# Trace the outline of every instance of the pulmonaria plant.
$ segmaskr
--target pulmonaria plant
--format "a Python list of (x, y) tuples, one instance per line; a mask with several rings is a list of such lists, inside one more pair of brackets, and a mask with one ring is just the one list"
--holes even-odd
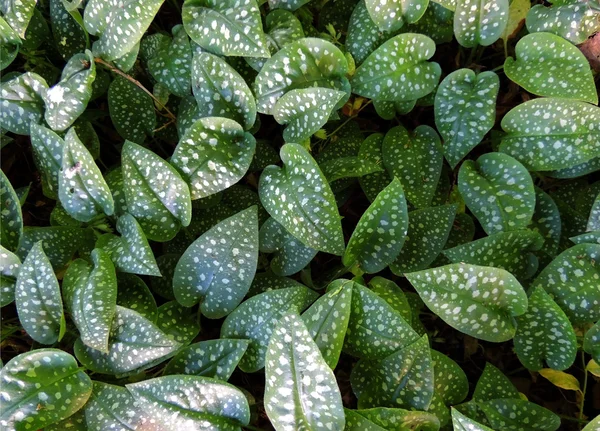
[(587, 0), (0, 0), (0, 139), (2, 151), (0, 243), (1, 322), (0, 427), (4, 430), (268, 430), (285, 431), (516, 430), (521, 431), (600, 430), (600, 416), (593, 418), (600, 386), (600, 110), (598, 103), (600, 40), (600, 2)]

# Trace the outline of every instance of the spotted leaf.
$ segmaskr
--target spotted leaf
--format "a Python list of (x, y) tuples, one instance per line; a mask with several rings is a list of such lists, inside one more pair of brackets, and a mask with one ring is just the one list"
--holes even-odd
[(159, 329), (165, 333), (170, 338), (184, 345), (189, 344), (200, 333), (200, 321), (196, 313), (189, 308), (181, 306), (177, 301), (170, 301), (158, 307), (158, 313), (156, 323)]
[(520, 398), (519, 392), (509, 379), (495, 366), (488, 362), (485, 366), (484, 370), (478, 381), (472, 398), (475, 401), (486, 401), (495, 399)]
[(118, 273), (117, 278), (118, 290), (116, 304), (122, 307), (132, 309), (150, 321), (156, 321), (157, 313), (157, 306), (154, 297), (145, 282), (139, 277), (133, 274), (123, 273)]
[(341, 179), (360, 177), (383, 171), (380, 165), (370, 160), (354, 156), (342, 157), (329, 160), (320, 163), (320, 168), (330, 184)]
[(265, 370), (266, 383), (264, 400), (266, 413), (276, 430), (296, 429), (325, 430), (344, 430), (345, 420), (341, 396), (333, 371), (329, 367), (303, 321), (294, 311), (283, 315), (275, 327), (266, 353)]
[(527, 15), (526, 20), (527, 29), (530, 33), (541, 32), (549, 32), (558, 35), (574, 44), (581, 44), (591, 35), (598, 30), (597, 12), (586, 4), (582, 4), (578, 2), (561, 2), (561, 4), (556, 4), (549, 8), (542, 5), (534, 5)]
[(445, 266), (408, 274), (406, 276), (428, 307), (452, 327), (471, 336), (488, 341), (497, 342), (507, 341), (515, 335), (516, 326), (513, 317), (524, 314), (527, 310), (527, 297), (522, 287), (513, 275), (502, 269), (465, 264), (453, 264)]
[(457, 409), (453, 408), (451, 409), (453, 429), (456, 431), (493, 431), (492, 429), (468, 417), (461, 413)]
[(587, 227), (586, 231), (600, 231), (600, 194), (598, 194), (592, 206), (588, 220)]
[[(408, 32), (426, 34), (434, 40), (437, 45), (441, 44), (451, 42), (454, 36), (453, 29), (453, 22), (454, 14), (448, 2), (431, 0), (422, 17), (416, 22), (403, 27), (400, 32)], [(447, 417), (449, 418), (449, 411)], [(447, 3), (442, 5), (441, 3)]]
[(74, 357), (67, 353), (57, 349), (39, 349), (23, 353), (10, 360), (0, 371), (0, 380), (2, 384), (2, 401), (0, 413), (0, 424), (3, 428), (20, 431), (30, 429), (39, 429), (67, 418), (83, 407), (92, 392), (92, 381), (78, 365)]
[(272, 9), (282, 9), (290, 11), (294, 11), (298, 9), (302, 6), (311, 0), (268, 0), (269, 6)]
[(378, 425), (360, 414), (359, 411), (344, 408), (346, 421), (345, 431), (385, 431), (385, 428)]
[(150, 423), (148, 416), (142, 411), (138, 402), (125, 387), (94, 381), (92, 393), (84, 409), (85, 415), (85, 421), (90, 429), (100, 430), (121, 429), (128, 429), (133, 430), (139, 427), (143, 428), (145, 424)]
[(411, 0), (393, 1), (389, 2), (385, 0), (366, 0), (366, 6), (370, 16), (381, 31), (389, 32), (398, 30), (406, 23), (414, 23), (420, 20), (429, 5), (429, 0)]
[(114, 203), (114, 216), (120, 217), (127, 213), (127, 203), (124, 188), (124, 184), (123, 171), (119, 165), (117, 168), (113, 169), (106, 173), (104, 177), (107, 184), (108, 185), (112, 195)]
[(44, 105), (44, 96), (48, 88), (46, 81), (36, 73), (28, 72), (5, 81), (0, 84), (0, 102), (2, 105), (2, 111), (0, 114), (0, 127), (14, 133), (24, 135), (29, 135), (30, 131), (30, 124), (35, 124), (40, 123), (43, 117)]
[(75, 15), (66, 9), (66, 2), (62, 0), (50, 0), (49, 4), (50, 14), (50, 22), (54, 39), (55, 47), (64, 59), (69, 59), (76, 55), (85, 51), (88, 46), (88, 37), (82, 22), (78, 22), (75, 16), (79, 15), (79, 19), (81, 19), (79, 12)]
[(0, 49), (0, 53), (1, 57), (0, 62), (0, 70), (3, 70), (9, 66), (10, 66), (17, 56), (22, 42), (19, 36), (11, 26), (7, 23), (3, 17), (0, 17), (0, 40), (1, 44)]
[(350, 428), (354, 431), (365, 431), (396, 430), (403, 430), (407, 429), (425, 431), (437, 431), (440, 427), (440, 422), (435, 416), (427, 412), (411, 411), (399, 408), (392, 408), (378, 407), (378, 408), (355, 410), (356, 414), (360, 416), (363, 420), (367, 420), (369, 425), (374, 424), (378, 428)]
[(191, 202), (189, 188), (176, 170), (168, 163), (153, 152), (127, 140), (122, 151), (122, 166), (125, 186), (124, 190), (129, 211), (139, 223), (148, 239), (159, 241), (167, 241), (173, 238), (182, 226), (189, 226), (191, 219)]
[(384, 300), (397, 312), (403, 317), (403, 319), (410, 323), (412, 319), (412, 311), (411, 306), (407, 297), (397, 284), (392, 281), (379, 276), (376, 276), (369, 281), (368, 286), (372, 291)]
[(37, 0), (18, 0), (14, 1), (7, 0), (0, 2), (0, 9), (3, 14), (4, 20), (18, 33), (21, 38), (25, 37), (26, 30), (34, 13), (37, 2)]
[(0, 307), (3, 307), (13, 302), (15, 295), (15, 286), (18, 272), (21, 265), (20, 259), (14, 254), (2, 246), (0, 244)]
[(562, 222), (558, 208), (552, 197), (537, 187), (535, 188), (536, 198), (536, 207), (532, 219), (532, 223), (530, 228), (539, 233), (544, 239), (544, 245), (541, 251), (550, 256), (555, 256), (558, 250), (561, 236)]
[(255, 276), (247, 296), (250, 297), (269, 291), (286, 288), (295, 287), (304, 287), (304, 285), (290, 278), (275, 275), (270, 272), (265, 272), (263, 273), (257, 273)]
[(352, 92), (361, 96), (384, 101), (398, 101), (415, 100), (432, 92), (437, 85), (441, 74), (441, 69), (438, 63), (426, 61), (433, 56), (435, 49), (435, 42), (427, 36), (414, 33), (405, 33), (396, 36), (385, 42), (372, 53), (368, 57), (356, 71), (352, 78)]
[(507, 26), (509, 14), (509, 0), (457, 0), (456, 8), (454, 16), (454, 34), (459, 44), (467, 48), (472, 48), (479, 45), (484, 46), (489, 46), (499, 39)]
[(12, 250), (16, 249), (23, 232), (23, 219), (20, 202), (10, 182), (2, 170), (0, 174), (0, 241), (3, 247)]
[(596, 323), (596, 324), (586, 331), (583, 342), (583, 350), (591, 355), (596, 362), (600, 363), (600, 322)]
[(189, 38), (183, 27), (180, 24), (172, 28), (173, 38), (171, 42), (168, 46), (160, 46), (154, 56), (148, 60), (148, 70), (154, 78), (168, 89), (170, 93), (180, 97), (184, 97), (190, 94), (190, 90), (192, 54)]
[(469, 69), (460, 69), (446, 76), (441, 83), (435, 97), (435, 119), (436, 125), (444, 141), (444, 155), (453, 168), (476, 146), (481, 142), (483, 138), (491, 129), (495, 123), (496, 113), (496, 100), (499, 89), (499, 77), (493, 72), (484, 72), (477, 74)]
[(257, 209), (253, 206), (221, 222), (202, 235), (189, 247), (178, 262), (173, 279), (173, 289), (178, 302), (189, 307), (201, 301), (201, 313), (210, 318), (221, 318), (232, 312), (240, 303), (248, 291), (256, 270), (258, 255), (258, 232)]
[(489, 234), (526, 228), (531, 221), (535, 208), (535, 192), (530, 174), (523, 165), (511, 157), (501, 153), (489, 153), (481, 156), (475, 161), (468, 160), (463, 163), (459, 171), (458, 182), (459, 191), (467, 206), (479, 221), (485, 231)]
[(416, 100), (405, 101), (401, 101), (393, 102), (389, 101), (373, 100), (373, 105), (378, 115), (382, 118), (388, 120), (392, 120), (398, 115), (402, 115), (410, 113), (416, 105)]
[[(370, 201), (374, 201), (379, 194), (391, 181), (391, 180), (387, 171), (383, 171), (379, 172), (375, 172), (371, 174), (363, 176), (359, 179), (359, 182), (363, 191), (367, 196)], [(384, 135), (379, 133), (375, 133), (370, 135), (364, 140), (360, 146), (358, 159), (369, 160), (381, 166), (383, 162), (382, 148), (384, 137)]]
[(494, 429), (498, 428), (527, 431), (532, 430), (554, 431), (559, 428), (561, 423), (560, 418), (549, 410), (531, 402), (520, 399), (496, 399), (478, 403), (479, 407), (482, 409), (491, 425)]
[(469, 383), (466, 374), (458, 364), (448, 356), (435, 350), (430, 350), (431, 358), (433, 362), (434, 376), (434, 386), (435, 394), (439, 395), (443, 402), (449, 406), (458, 404), (465, 399), (469, 391)]
[(126, 79), (119, 76), (112, 81), (108, 90), (108, 102), (111, 120), (116, 130), (124, 139), (132, 141), (141, 145), (146, 138), (153, 135), (156, 124), (156, 116), (154, 110), (154, 104), (150, 96), (143, 91), (137, 86)]

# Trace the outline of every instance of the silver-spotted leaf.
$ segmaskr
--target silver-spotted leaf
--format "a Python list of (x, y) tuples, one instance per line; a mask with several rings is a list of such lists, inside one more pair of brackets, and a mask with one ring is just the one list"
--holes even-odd
[(397, 284), (392, 281), (379, 276), (376, 276), (369, 281), (368, 286), (373, 292), (383, 299), (397, 312), (403, 317), (403, 319), (410, 323), (412, 319), (412, 309), (409, 301), (406, 295)]
[(190, 308), (181, 306), (177, 301), (171, 301), (161, 305), (158, 309), (156, 324), (158, 328), (173, 340), (183, 345), (187, 345), (196, 338), (200, 331), (200, 321), (196, 312)]
[(10, 250), (16, 250), (23, 232), (23, 217), (19, 198), (3, 170), (0, 173), (0, 242), (2, 246)]
[(469, 383), (466, 374), (456, 362), (448, 356), (435, 350), (430, 350), (431, 358), (433, 362), (434, 372), (434, 386), (435, 394), (440, 396), (444, 404), (449, 406), (458, 404), (465, 399), (469, 391)]
[(596, 324), (586, 331), (583, 342), (583, 350), (591, 355), (594, 360), (598, 363), (600, 363), (600, 322), (596, 323)]
[(150, 58), (147, 63), (149, 72), (156, 80), (167, 88), (171, 94), (181, 97), (185, 97), (190, 94), (191, 88), (191, 79), (192, 51), (190, 44), (189, 38), (182, 25), (177, 25), (172, 28), (173, 38), (171, 42), (168, 46), (160, 46), (155, 55)]
[(496, 367), (487, 361), (483, 372), (478, 381), (472, 397), (474, 401), (486, 401), (495, 399), (520, 398), (519, 392), (509, 379)]
[(3, 17), (0, 17), (0, 53), (1, 57), (0, 62), (0, 70), (3, 70), (12, 64), (19, 52), (20, 48), (23, 43), (20, 37), (10, 25), (6, 21)]
[(561, 239), (562, 223), (558, 208), (552, 197), (536, 186), (535, 190), (536, 196), (536, 205), (532, 220), (531, 229), (539, 233), (544, 239), (544, 245), (541, 251), (550, 256), (554, 256), (558, 250), (559, 244)]
[(589, 216), (587, 226), (587, 231), (600, 231), (600, 192), (596, 197), (592, 206)]
[(398, 30), (406, 23), (414, 23), (420, 20), (429, 5), (429, 0), (404, 0), (400, 1), (372, 0), (366, 0), (366, 6), (370, 16), (381, 31), (386, 32), (390, 32)]
[(132, 309), (150, 321), (156, 321), (157, 313), (157, 305), (154, 297), (145, 282), (139, 277), (133, 274), (125, 273), (117, 273), (117, 281), (118, 287), (116, 304), (122, 307)]
[[(378, 427), (375, 431), (381, 430), (379, 429), (405, 431), (403, 430), (436, 431), (440, 429), (440, 421), (433, 415), (426, 412), (414, 411), (398, 408), (391, 408), (379, 407), (377, 408), (357, 410), (356, 413)], [(372, 428), (360, 428), (360, 431), (372, 431)]]
[(482, 409), (491, 425), (493, 429), (499, 429), (531, 431), (535, 430), (544, 431), (553, 431), (558, 429), (561, 424), (561, 420), (556, 414), (545, 408), (531, 402), (520, 399), (496, 399), (483, 402), (478, 402), (478, 406)]
[(79, 20), (81, 17), (78, 11), (69, 12), (66, 7), (66, 2), (62, 0), (50, 0), (50, 22), (54, 39), (55, 47), (64, 59), (70, 59), (75, 55), (84, 52), (88, 45), (88, 36), (82, 22), (78, 22), (75, 17), (79, 14)]
[(489, 46), (499, 39), (503, 33), (507, 25), (509, 16), (509, 0), (457, 0), (454, 18), (454, 33), (456, 38), (460, 45), (467, 48), (472, 48), (479, 45), (484, 46)]
[(124, 183), (123, 171), (120, 165), (106, 173), (104, 177), (107, 184), (108, 185), (112, 195), (114, 203), (114, 216), (120, 217), (128, 212), (126, 198), (124, 188), (125, 188)]
[(27, 28), (36, 8), (37, 0), (14, 0), (16, 1), (5, 0), (0, 3), (0, 11), (2, 12), (4, 20), (18, 33), (21, 38), (24, 38)]
[(270, 272), (265, 272), (263, 273), (257, 273), (255, 276), (247, 296), (250, 297), (269, 291), (279, 289), (294, 287), (304, 287), (303, 284), (290, 278), (276, 275)]
[(10, 251), (0, 245), (0, 307), (3, 307), (13, 302), (15, 295), (15, 286), (18, 273), (21, 263), (20, 259)]
[[(374, 201), (379, 194), (391, 181), (391, 180), (387, 171), (383, 171), (379, 172), (375, 172), (371, 174), (363, 176), (358, 180), (364, 193), (370, 201)], [(362, 143), (359, 150), (359, 159), (369, 160), (379, 165), (383, 165), (382, 144), (383, 146), (384, 135), (379, 133), (375, 133), (368, 136)]]
[(599, 26), (597, 19), (597, 11), (593, 8), (585, 4), (578, 2), (564, 1), (554, 5), (549, 8), (543, 5), (539, 4), (534, 5), (527, 14), (526, 21), (527, 30), (531, 33), (540, 32), (549, 32), (558, 35), (574, 44), (581, 44), (591, 35), (598, 30)]
[(28, 72), (3, 82), (0, 85), (0, 102), (2, 105), (2, 111), (0, 114), (0, 127), (11, 132), (22, 135), (29, 135), (30, 131), (30, 125), (42, 122), (44, 107), (44, 96), (48, 88), (46, 81), (38, 74), (32, 72)]
[[(339, 180), (365, 176), (374, 173), (383, 171), (383, 168), (378, 164), (370, 160), (361, 158), (356, 156), (350, 156), (348, 157), (342, 157), (324, 161), (324, 162), (319, 161), (323, 173), (326, 177), (329, 183), (332, 184), (332, 190), (336, 190), (334, 182)], [(335, 183), (340, 184), (341, 182)]]
[(108, 90), (108, 102), (111, 120), (119, 135), (126, 139), (137, 143), (142, 144), (146, 138), (152, 136), (156, 127), (156, 117), (152, 98), (137, 86), (121, 76), (117, 76), (112, 82)]
[(283, 9), (289, 11), (294, 11), (298, 9), (302, 6), (311, 0), (268, 0), (269, 7), (272, 9)]
[(451, 410), (453, 429), (456, 431), (493, 431), (492, 429), (468, 417), (461, 413), (457, 409), (453, 408)]
[[(88, 429), (102, 431), (107, 430), (133, 430), (152, 426), (146, 414), (141, 410), (138, 402), (125, 387), (94, 381), (92, 393), (84, 409), (85, 415), (85, 419)], [(70, 431), (70, 427), (65, 428)]]

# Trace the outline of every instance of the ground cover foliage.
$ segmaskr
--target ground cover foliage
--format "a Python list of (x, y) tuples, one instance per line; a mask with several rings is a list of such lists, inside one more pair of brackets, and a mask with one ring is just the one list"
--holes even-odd
[(600, 3), (590, 0), (0, 0), (1, 298), (0, 428), (8, 430), (345, 430), (349, 431), (444, 430), (600, 430), (600, 113), (597, 82), (600, 71)]

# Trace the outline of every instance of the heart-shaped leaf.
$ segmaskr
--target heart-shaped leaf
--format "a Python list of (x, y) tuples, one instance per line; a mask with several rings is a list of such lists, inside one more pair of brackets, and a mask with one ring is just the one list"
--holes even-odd
[(486, 401), (496, 399), (514, 398), (516, 399), (520, 398), (519, 392), (509, 379), (496, 367), (487, 361), (483, 372), (478, 381), (472, 397), (474, 401)]
[(577, 342), (574, 330), (566, 315), (546, 292), (538, 285), (529, 298), (528, 310), (524, 315), (517, 317), (517, 331), (514, 338), (515, 350), (521, 362), (529, 369), (537, 371), (543, 368), (545, 360), (550, 368), (558, 370), (565, 370), (573, 364), (577, 353)]
[(293, 311), (282, 316), (273, 331), (266, 354), (265, 367), (265, 377), (266, 381), (264, 401), (266, 413), (274, 427), (279, 430), (304, 428), (313, 430), (326, 429), (343, 430), (345, 425), (345, 419), (341, 396), (333, 371), (329, 367), (303, 321), (294, 311)]
[(342, 255), (344, 248), (344, 242), (340, 219), (334, 197), (330, 187), (314, 159), (302, 146), (295, 144), (286, 144), (281, 148), (280, 156), (284, 164), (282, 168), (275, 166), (268, 166), (263, 172), (260, 179), (259, 190), (260, 199), (267, 212), (289, 232), (309, 247), (337, 255)]
[[(139, 427), (143, 428), (149, 421), (148, 416), (142, 411), (138, 402), (125, 387), (94, 381), (92, 394), (84, 409), (85, 413), (85, 421), (89, 429), (101, 430), (120, 429), (128, 429), (133, 430)], [(72, 428), (66, 428), (70, 431)]]
[(516, 326), (513, 317), (524, 314), (527, 310), (527, 297), (522, 287), (513, 275), (502, 269), (465, 264), (454, 264), (405, 275), (430, 309), (452, 327), (471, 336), (488, 341), (499, 342), (511, 339), (515, 335)]
[(0, 244), (0, 307), (3, 307), (13, 302), (15, 297), (15, 286), (18, 273), (21, 263), (20, 259), (14, 254), (2, 246)]
[(405, 23), (414, 23), (420, 20), (429, 5), (429, 0), (407, 0), (399, 2), (394, 1), (390, 2), (378, 0), (366, 0), (366, 6), (369, 14), (380, 30), (386, 32), (391, 32), (399, 30)]
[(172, 28), (173, 38), (171, 42), (168, 46), (160, 46), (154, 56), (148, 60), (148, 70), (154, 78), (168, 89), (170, 93), (180, 97), (185, 97), (190, 94), (192, 55), (192, 51), (187, 33), (181, 25), (177, 25)]
[(231, 385), (208, 377), (175, 375), (160, 377), (132, 384), (126, 386), (140, 407), (160, 429), (209, 429), (227, 431), (241, 431), (241, 426), (248, 425), (250, 418), (250, 412), (247, 399), (243, 392)]
[(570, 2), (567, 1), (556, 4), (549, 8), (539, 4), (534, 5), (527, 15), (526, 20), (527, 29), (530, 33), (541, 32), (549, 32), (560, 36), (576, 45), (582, 43), (591, 35), (598, 30), (597, 13), (593, 7), (587, 7), (576, 2)]
[(185, 0), (182, 10), (182, 20), (186, 31), (194, 41), (203, 49), (214, 54), (222, 56), (270, 57), (262, 25), (260, 12), (256, 0)]
[(1, 170), (0, 177), (0, 242), (3, 247), (12, 250), (16, 250), (23, 232), (23, 218), (19, 199), (6, 175)]
[(118, 288), (116, 304), (122, 307), (132, 309), (150, 321), (156, 321), (157, 313), (157, 307), (155, 299), (145, 282), (139, 277), (133, 274), (123, 273), (118, 273), (117, 278)]
[(247, 172), (255, 152), (256, 142), (252, 134), (244, 131), (240, 125), (234, 121), (227, 118), (214, 117), (200, 118), (188, 130), (179, 143), (171, 159), (171, 163), (178, 169), (190, 186), (191, 199), (203, 198), (219, 192), (238, 182)]
[(148, 239), (159, 241), (167, 241), (173, 238), (182, 226), (189, 226), (191, 219), (191, 202), (189, 188), (176, 170), (168, 163), (153, 152), (127, 140), (121, 153), (124, 181), (125, 185), (124, 189), (129, 211), (139, 223)]
[(300, 311), (306, 308), (315, 298), (316, 294), (304, 286), (293, 287), (268, 291), (252, 297), (244, 302), (226, 318), (221, 328), (221, 338), (251, 340), (247, 350), (239, 363), (239, 367), (242, 371), (250, 373), (258, 371), (264, 367), (267, 348), (275, 325), (288, 310), (295, 308)]
[(92, 156), (79, 139), (74, 129), (70, 129), (65, 138), (62, 156), (62, 165), (58, 180), (60, 202), (69, 215), (78, 221), (87, 222), (100, 214), (112, 215), (114, 211), (114, 202), (110, 190)]
[(437, 85), (441, 74), (441, 69), (438, 63), (426, 61), (435, 53), (435, 42), (425, 35), (413, 33), (404, 33), (389, 39), (373, 52), (369, 56), (356, 71), (352, 78), (352, 92), (361, 96), (386, 101), (398, 101), (415, 100), (432, 92)]
[(373, 105), (378, 115), (382, 118), (388, 120), (394, 119), (398, 115), (402, 115), (407, 114), (413, 110), (416, 104), (416, 100), (405, 101), (401, 101), (393, 102), (389, 101), (373, 100)]
[(488, 235), (499, 232), (525, 229), (531, 221), (535, 207), (535, 192), (530, 174), (523, 165), (508, 155), (500, 153), (489, 153), (481, 156), (475, 161), (468, 160), (463, 163), (459, 171), (458, 184), (459, 191), (467, 206), (479, 221)]
[(583, 102), (563, 99), (547, 98), (538, 98), (521, 104), (514, 108), (505, 115), (501, 124), (503, 129), (506, 133), (502, 138), (500, 150), (514, 157), (530, 169), (536, 171), (551, 170), (569, 168), (588, 161), (600, 155), (600, 129), (592, 125), (600, 124), (600, 108)]
[(20, 0), (18, 1), (4, 1), (0, 3), (0, 9), (3, 14), (4, 19), (18, 34), (22, 38), (24, 38), (26, 30), (33, 15), (38, 0)]
[(112, 82), (108, 90), (108, 103), (111, 120), (119, 135), (126, 139), (137, 143), (142, 144), (148, 136), (152, 136), (156, 127), (156, 116), (154, 110), (154, 104), (152, 98), (137, 86), (121, 76), (117, 76)]
[(258, 232), (257, 209), (253, 206), (221, 222), (202, 235), (189, 247), (178, 262), (173, 279), (174, 294), (180, 304), (190, 307), (202, 300), (200, 307), (202, 314), (210, 318), (221, 318), (232, 312), (240, 303), (248, 291), (256, 270), (258, 255)]
[(227, 381), (230, 377), (249, 345), (250, 340), (222, 339), (214, 339), (192, 344), (184, 348), (169, 362), (165, 368), (165, 375), (174, 374), (184, 374), (211, 377), (220, 380)]
[(44, 96), (48, 88), (46, 81), (36, 73), (28, 72), (5, 81), (0, 84), (0, 102), (2, 105), (2, 115), (0, 115), (0, 127), (14, 133), (24, 135), (29, 135), (30, 131), (30, 124), (35, 124), (40, 123), (43, 117), (44, 105)]
[(61, 338), (65, 330), (65, 322), (63, 312), (63, 305), (59, 285), (50, 262), (44, 252), (41, 241), (36, 243), (19, 269), (15, 290), (15, 299), (20, 322), (30, 337), (42, 344), (53, 344)]
[(156, 321), (156, 326), (170, 338), (184, 345), (188, 344), (196, 338), (200, 331), (200, 321), (197, 315), (191, 308), (183, 307), (176, 301), (170, 301), (158, 307), (158, 313)]
[(453, 429), (457, 431), (493, 431), (492, 429), (486, 426), (481, 424), (470, 418), (464, 415), (454, 408), (451, 408), (452, 419)]
[(467, 48), (472, 48), (479, 45), (484, 46), (489, 46), (499, 39), (507, 26), (509, 14), (509, 0), (457, 0), (454, 18), (454, 34), (459, 44)]
[(9, 361), (0, 372), (0, 380), (2, 384), (2, 408), (0, 414), (0, 424), (3, 428), (15, 430), (40, 429), (69, 417), (79, 410), (87, 401), (92, 391), (92, 381), (79, 367), (74, 357), (67, 353), (57, 349), (38, 349), (18, 355)]
[(116, 312), (110, 330), (110, 336), (105, 353), (82, 344), (81, 338), (77, 340), (74, 347), (74, 351), (77, 358), (87, 369), (102, 374), (108, 374), (123, 377), (137, 373), (161, 363), (170, 358), (182, 345), (173, 340), (153, 323), (134, 311), (116, 305)]
[(50, 0), (49, 4), (50, 14), (50, 20), (55, 46), (64, 59), (70, 59), (75, 55), (84, 52), (88, 46), (88, 38), (85, 28), (67, 11), (63, 0)]
[(430, 350), (431, 358), (433, 362), (434, 372), (434, 384), (435, 394), (439, 395), (445, 404), (450, 406), (461, 403), (466, 397), (469, 391), (469, 383), (466, 374), (456, 362), (446, 355), (435, 350)]
[(444, 155), (453, 169), (474, 147), (478, 145), (494, 125), (496, 116), (496, 100), (499, 89), (499, 77), (493, 72), (484, 72), (477, 74), (469, 69), (460, 69), (448, 75), (441, 83), (435, 97), (435, 119), (436, 125), (444, 141)]
[(549, 410), (531, 402), (519, 399), (495, 399), (483, 402), (478, 402), (478, 406), (482, 409), (491, 425), (493, 429), (501, 428), (516, 429), (528, 431), (533, 430), (553, 431), (559, 428), (561, 423), (560, 418)]

